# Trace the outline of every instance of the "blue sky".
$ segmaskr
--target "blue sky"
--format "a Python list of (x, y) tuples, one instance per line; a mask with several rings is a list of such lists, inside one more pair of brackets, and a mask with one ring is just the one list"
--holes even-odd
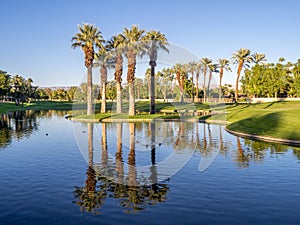
[[(43, 86), (78, 85), (85, 74), (82, 51), (78, 49), (71, 49), (71, 38), (77, 31), (77, 24), (92, 23), (99, 27), (105, 39), (123, 31), (123, 27), (129, 27), (133, 24), (137, 24), (141, 28), (146, 30), (157, 29), (166, 34), (169, 41), (178, 44), (192, 52), (199, 57), (209, 57), (213, 59), (224, 58), (230, 58), (232, 53), (240, 48), (250, 48), (252, 52), (265, 53), (269, 62), (276, 62), (280, 56), (289, 61), (295, 62), (300, 56), (300, 3), (296, 0), (277, 1), (271, 0), (255, 0), (249, 1), (235, 0), (161, 1), (108, 1), (46, 0), (42, 1), (30, 0), (16, 1), (1, 1), (0, 25), (1, 29), (0, 44), (0, 69), (8, 72), (13, 75), (17, 74), (32, 78), (36, 85)], [(234, 82), (236, 69), (233, 65), (233, 73), (225, 74), (224, 83)]]

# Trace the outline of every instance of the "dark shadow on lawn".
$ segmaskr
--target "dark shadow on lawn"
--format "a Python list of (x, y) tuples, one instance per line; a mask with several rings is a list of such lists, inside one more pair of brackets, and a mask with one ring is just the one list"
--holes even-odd
[(276, 134), (281, 136), (277, 138), (292, 140), (296, 140), (298, 141), (300, 140), (300, 136), (298, 132), (288, 131), (282, 130), (284, 131), (277, 131), (278, 127), (282, 124), (281, 117), (281, 112), (275, 112), (273, 113), (266, 114), (262, 116), (255, 116), (236, 122), (229, 125), (226, 127), (230, 130), (254, 135), (269, 136), (273, 136), (274, 133), (278, 133)]
[(261, 116), (254, 116), (231, 124), (226, 127), (229, 129), (235, 131), (242, 132), (255, 135), (263, 135), (268, 136), (271, 132), (277, 128), (280, 122), (280, 113), (276, 112), (272, 113)]

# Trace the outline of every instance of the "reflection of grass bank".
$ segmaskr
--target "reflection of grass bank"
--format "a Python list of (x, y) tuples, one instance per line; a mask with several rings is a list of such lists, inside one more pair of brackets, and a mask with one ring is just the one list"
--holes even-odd
[[(300, 102), (276, 102), (274, 103), (254, 104), (250, 105), (246, 104), (234, 105), (228, 105), (226, 108), (227, 115), (226, 116), (226, 120), (232, 124), (226, 126), (229, 130), (255, 135), (265, 136), (284, 139), (293, 140), (300, 140)], [(215, 120), (220, 119), (219, 115), (215, 115), (209, 118)]]

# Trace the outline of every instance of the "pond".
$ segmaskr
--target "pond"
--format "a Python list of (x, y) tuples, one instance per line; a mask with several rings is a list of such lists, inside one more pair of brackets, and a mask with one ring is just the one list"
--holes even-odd
[(57, 224), (246, 224), (300, 224), (300, 218), (298, 214), (300, 204), (300, 150), (296, 147), (253, 141), (236, 137), (224, 131), (224, 126), (199, 123), (177, 122), (133, 123), (83, 123), (66, 120), (65, 116), (70, 112), (49, 110), (16, 112), (0, 116), (0, 174), (1, 178), (0, 193), (0, 224), (6, 225)]

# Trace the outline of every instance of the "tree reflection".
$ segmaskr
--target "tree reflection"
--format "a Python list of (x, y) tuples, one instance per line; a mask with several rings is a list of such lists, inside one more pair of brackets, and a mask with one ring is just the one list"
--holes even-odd
[[(95, 132), (93, 132), (94, 126), (88, 123), (88, 137), (87, 142), (89, 154), (88, 165), (84, 187), (76, 187), (74, 191), (75, 202), (83, 211), (95, 213), (100, 213), (103, 206), (107, 198), (113, 199), (118, 202), (121, 209), (128, 213), (133, 213), (145, 209), (149, 205), (153, 205), (166, 201), (169, 188), (166, 182), (157, 183), (161, 176), (158, 170), (160, 164), (159, 160), (161, 155), (156, 152), (161, 147), (171, 149), (172, 153), (181, 154), (182, 156), (188, 151), (194, 150), (196, 147), (203, 159), (207, 159), (202, 168), (209, 166), (219, 152), (225, 157), (233, 157), (236, 164), (241, 168), (246, 168), (253, 162), (261, 162), (266, 156), (268, 149), (271, 155), (288, 151), (292, 147), (248, 140), (237, 137), (233, 137), (236, 142), (233, 149), (229, 146), (230, 142), (223, 136), (223, 126), (204, 124), (180, 122), (173, 122), (159, 123), (149, 122), (151, 123), (139, 124), (138, 126), (134, 123), (101, 124), (101, 133), (100, 154), (94, 154), (95, 150), (93, 146), (93, 137)], [(139, 164), (139, 157), (146, 154), (136, 151), (136, 147), (141, 147), (149, 150), (149, 146), (151, 147), (149, 153), (146, 157), (151, 158), (151, 165), (141, 173), (141, 171), (136, 169)], [(111, 136), (113, 131), (116, 135), (116, 142), (110, 142), (106, 139)], [(294, 151), (294, 155), (300, 157), (299, 151)], [(94, 159), (96, 155), (102, 158)], [(123, 136), (123, 132), (128, 135)], [(167, 138), (161, 138), (167, 135)]]
[(25, 111), (19, 111), (13, 112), (6, 114), (1, 115), (0, 118), (0, 148), (4, 148), (8, 146), (12, 141), (13, 137), (19, 140), (25, 137), (30, 137), (30, 136), (34, 131), (38, 130), (38, 124), (36, 118), (40, 115), (32, 110), (29, 110)]
[[(128, 213), (133, 213), (145, 209), (149, 205), (154, 205), (160, 202), (165, 202), (169, 188), (167, 184), (163, 183), (148, 185), (139, 185), (137, 181), (135, 142), (135, 137), (136, 127), (134, 123), (129, 123), (129, 153), (127, 158), (128, 174), (125, 176), (124, 167), (122, 145), (122, 140), (123, 124), (118, 122), (117, 127), (117, 147), (115, 155), (115, 170), (116, 180), (110, 179), (102, 174), (103, 170), (97, 168), (97, 166), (92, 167), (93, 163), (93, 126), (88, 125), (88, 145), (89, 157), (88, 161), (89, 163), (86, 175), (87, 177), (84, 187), (75, 187), (74, 196), (77, 200), (73, 201), (80, 207), (80, 210), (96, 214), (100, 213), (106, 198), (111, 198), (118, 199), (121, 207)], [(112, 166), (107, 161), (107, 143), (106, 124), (102, 123), (102, 135), (101, 139), (102, 155), (101, 160), (108, 168)], [(155, 165), (151, 166), (151, 176), (148, 178), (154, 180), (157, 173)], [(153, 158), (153, 149), (155, 152), (155, 146), (151, 151), (151, 157)], [(126, 185), (123, 180), (127, 180)], [(152, 133), (156, 133), (153, 129)]]

